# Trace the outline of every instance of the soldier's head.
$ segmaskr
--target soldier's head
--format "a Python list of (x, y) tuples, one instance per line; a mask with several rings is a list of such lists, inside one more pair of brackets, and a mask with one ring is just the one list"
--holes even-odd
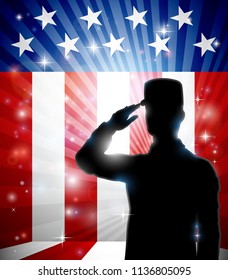
[(144, 92), (144, 99), (141, 103), (141, 105), (144, 105), (146, 109), (146, 120), (147, 128), (150, 134), (154, 136), (160, 136), (170, 134), (175, 134), (178, 132), (180, 125), (183, 120), (185, 116), (183, 109), (183, 93), (182, 84), (178, 81), (173, 79), (161, 78), (150, 80), (145, 83)]

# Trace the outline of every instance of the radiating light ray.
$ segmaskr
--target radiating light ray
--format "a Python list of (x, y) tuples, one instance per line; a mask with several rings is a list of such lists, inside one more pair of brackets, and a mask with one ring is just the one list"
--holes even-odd
[[(93, 74), (93, 81), (86, 73), (80, 76), (82, 76), (82, 77), (75, 75), (76, 76), (66, 74), (66, 85), (70, 90), (73, 96), (74, 94), (75, 96), (75, 98), (80, 98), (83, 103), (83, 105), (89, 109), (89, 112), (91, 112), (95, 119), (96, 113), (95, 107), (94, 107), (91, 102), (88, 102), (91, 97), (91, 96), (95, 96), (96, 92), (96, 88), (94, 82), (95, 74)], [(82, 91), (79, 87), (78, 85), (83, 85), (83, 88), (86, 89)]]

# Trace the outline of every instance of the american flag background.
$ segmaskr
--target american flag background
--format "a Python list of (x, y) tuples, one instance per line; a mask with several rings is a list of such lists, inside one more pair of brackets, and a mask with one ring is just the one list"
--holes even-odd
[[(0, 0), (0, 189), (0, 259), (91, 259), (124, 258), (124, 245), (128, 213), (128, 205), (124, 185), (104, 180), (84, 174), (77, 166), (74, 159), (76, 153), (97, 126), (110, 118), (112, 113), (124, 106), (142, 101), (144, 82), (152, 78), (167, 77), (178, 79), (183, 83), (184, 91), (186, 118), (181, 127), (180, 136), (187, 148), (198, 155), (207, 158), (214, 166), (220, 179), (220, 196), (221, 258), (228, 259), (228, 125), (228, 73), (228, 2), (224, 0), (218, 1), (190, 0), (184, 1), (148, 0), (29, 0)], [(138, 111), (139, 117), (130, 127), (114, 137), (109, 152), (120, 152), (132, 154), (146, 153), (150, 147), (151, 139), (147, 132), (144, 120), (144, 108)], [(197, 231), (197, 240), (201, 233)]]

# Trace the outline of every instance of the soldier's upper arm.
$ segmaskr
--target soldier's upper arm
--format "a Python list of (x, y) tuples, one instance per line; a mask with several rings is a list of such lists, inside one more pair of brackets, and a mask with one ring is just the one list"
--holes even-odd
[(131, 175), (132, 169), (134, 162), (133, 158), (131, 156), (122, 154), (111, 155), (103, 154), (99, 159), (99, 161), (97, 161), (96, 168), (93, 170), (93, 174), (99, 177), (106, 179), (118, 181), (126, 182)]

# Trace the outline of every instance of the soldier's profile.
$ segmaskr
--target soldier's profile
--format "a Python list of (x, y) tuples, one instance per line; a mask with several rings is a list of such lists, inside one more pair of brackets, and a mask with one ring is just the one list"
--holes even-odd
[[(183, 108), (184, 102), (182, 85), (178, 80), (160, 78), (151, 80), (145, 83), (144, 92), (144, 100), (139, 104), (128, 106), (114, 113), (109, 121), (102, 123), (93, 133), (76, 155), (76, 161), (80, 168), (86, 172), (106, 179), (124, 182), (127, 190), (130, 212), (128, 223), (125, 259), (143, 260), (164, 259), (168, 260), (175, 259), (185, 260), (190, 259), (218, 259), (220, 237), (218, 211), (219, 207), (218, 199), (219, 185), (218, 178), (212, 166), (207, 160), (198, 157), (186, 149), (184, 145), (178, 137), (178, 132), (185, 115)], [(125, 128), (138, 118), (136, 116), (128, 117), (141, 106), (145, 106), (145, 117), (148, 131), (153, 137), (153, 142), (147, 154), (131, 155), (118, 154), (114, 155), (105, 154), (114, 133)], [(195, 226), (197, 222), (199, 233), (198, 248), (196, 251), (195, 240)]]

